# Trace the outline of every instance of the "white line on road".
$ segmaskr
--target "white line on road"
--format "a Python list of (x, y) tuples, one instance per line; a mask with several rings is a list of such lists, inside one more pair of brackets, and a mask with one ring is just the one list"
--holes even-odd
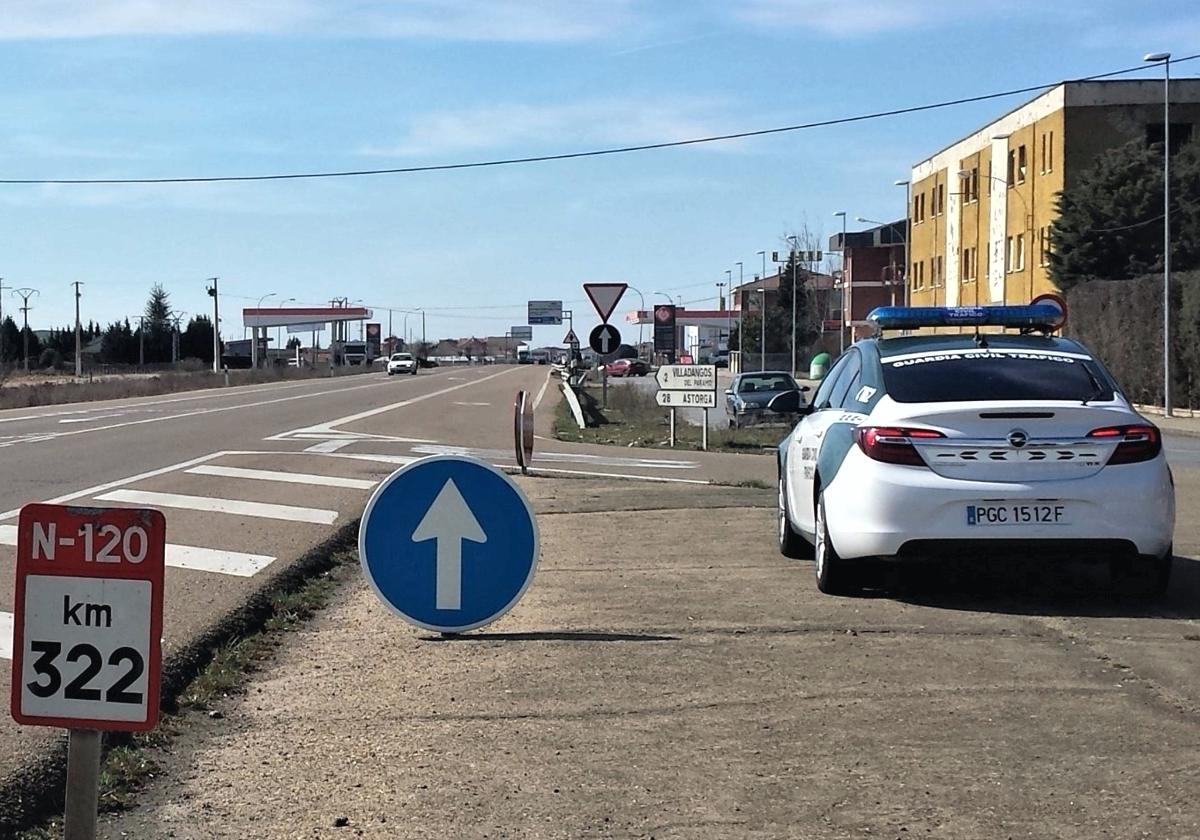
[[(177, 471), (218, 458), (225, 454), (234, 454), (223, 452), (215, 452), (210, 454), (171, 465), (98, 485), (45, 501), (46, 504), (63, 504), (83, 498), (92, 497), (99, 493), (129, 484)], [(17, 508), (0, 514), (0, 521), (17, 517), (21, 511)]]
[(92, 415), (84, 417), (76, 417), (57, 420), (59, 424), (72, 424), (90, 422), (103, 419), (109, 419), (117, 417), (125, 416), (131, 412), (128, 411), (120, 411), (115, 413), (107, 414)]
[[(165, 551), (165, 563), (169, 567), (223, 574), (242, 577), (250, 577), (269, 565), (277, 558), (270, 556), (167, 543)], [(16, 546), (18, 531), (16, 526), (0, 525), (0, 545)], [(0, 613), (0, 623), (4, 614)]]
[(453, 404), (458, 406), (475, 407), (484, 407), (492, 405), (487, 402), (454, 402)]
[(234, 515), (331, 525), (336, 521), (339, 515), (337, 511), (267, 503), (149, 491), (117, 490), (95, 497), (101, 501), (111, 501), (190, 510), (222, 513)]
[(206, 465), (200, 465), (184, 471), (190, 474), (207, 475), (231, 478), (268, 481), (297, 484), (345, 488), (364, 490), (371, 489), (378, 483), (374, 480), (356, 479), (305, 473), (286, 472), (282, 471)]
[(546, 379), (536, 395), (533, 406), (534, 410), (536, 411), (542, 401), (551, 379), (551, 375), (548, 371)]
[(354, 439), (335, 439), (315, 444), (306, 448), (304, 451), (314, 453), (330, 453), (335, 452), (350, 445), (355, 442)]
[(10, 612), (0, 612), (0, 659), (4, 659), (11, 660), (13, 655), (13, 646), (14, 614)]

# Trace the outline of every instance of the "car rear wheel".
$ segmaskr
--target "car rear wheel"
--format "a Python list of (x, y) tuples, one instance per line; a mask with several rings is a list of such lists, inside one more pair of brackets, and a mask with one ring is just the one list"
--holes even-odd
[(799, 534), (793, 528), (790, 521), (785, 480), (782, 471), (778, 480), (778, 539), (779, 549), (782, 555), (791, 559), (809, 559), (813, 557), (813, 547)]
[(1144, 556), (1114, 564), (1112, 570), (1114, 588), (1124, 593), (1140, 597), (1156, 599), (1164, 597), (1169, 588), (1173, 567), (1173, 544), (1160, 557)]
[(815, 569), (818, 589), (823, 593), (837, 595), (850, 594), (857, 589), (856, 577), (853, 569), (849, 567), (846, 561), (838, 556), (830, 538), (826, 516), (826, 509), (822, 492), (818, 499), (815, 512), (815, 542), (814, 549)]

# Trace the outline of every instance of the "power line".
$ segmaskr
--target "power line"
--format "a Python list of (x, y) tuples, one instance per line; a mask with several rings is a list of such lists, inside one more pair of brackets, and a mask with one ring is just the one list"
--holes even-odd
[[(765, 129), (743, 131), (681, 140), (589, 150), (585, 151), (457, 163), (381, 169), (348, 170), (254, 175), (142, 178), (30, 179), (0, 179), (0, 184), (17, 185), (112, 185), (273, 181), (395, 175), (486, 168), (598, 157), (675, 148), (765, 136), (861, 122), (946, 108), (1046, 90), (1068, 82), (1092, 81), (1145, 70), (1144, 64), (1070, 80), (1058, 81), (926, 104), (812, 122)], [(1172, 60), (1177, 65), (1200, 58), (1198, 53)]]

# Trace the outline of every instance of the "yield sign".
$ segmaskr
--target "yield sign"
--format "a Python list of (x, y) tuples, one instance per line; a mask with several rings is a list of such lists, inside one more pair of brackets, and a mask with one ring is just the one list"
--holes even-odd
[(579, 340), (572, 327), (568, 332), (564, 338), (562, 343), (574, 346), (579, 344)]
[(583, 287), (600, 318), (603, 322), (607, 322), (628, 286), (624, 283), (584, 283)]

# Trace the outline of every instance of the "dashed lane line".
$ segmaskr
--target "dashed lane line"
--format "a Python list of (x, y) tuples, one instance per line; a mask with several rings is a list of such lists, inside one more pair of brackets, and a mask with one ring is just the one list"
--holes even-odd
[(356, 439), (335, 439), (314, 444), (305, 449), (306, 452), (317, 453), (332, 453), (351, 445)]
[(333, 525), (339, 516), (338, 511), (268, 503), (150, 491), (124, 490), (116, 490), (96, 497), (100, 501), (111, 501), (171, 508), (325, 525)]
[[(276, 558), (272, 556), (168, 543), (165, 550), (165, 563), (169, 567), (241, 577), (251, 577), (271, 564)], [(17, 526), (7, 525), (0, 525), (0, 545), (16, 546), (18, 531)]]
[(11, 660), (13, 655), (13, 644), (14, 614), (10, 612), (6, 612), (0, 611), (0, 659)]
[(378, 483), (373, 480), (347, 478), (315, 474), (209, 465), (201, 465), (184, 470), (188, 474), (206, 475), (230, 478), (267, 481), (307, 485), (369, 490)]

